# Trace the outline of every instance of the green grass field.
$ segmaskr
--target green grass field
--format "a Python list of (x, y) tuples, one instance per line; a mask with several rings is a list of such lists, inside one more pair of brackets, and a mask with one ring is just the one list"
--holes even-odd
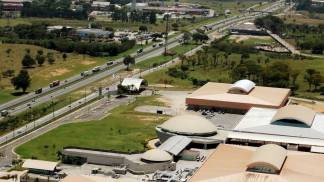
[[(113, 57), (93, 57), (86, 55), (82, 55), (74, 53), (69, 53), (65, 62), (62, 57), (62, 53), (56, 51), (43, 48), (38, 46), (19, 44), (0, 44), (0, 73), (9, 69), (14, 69), (16, 76), (22, 68), (21, 64), (21, 60), (25, 54), (25, 49), (30, 49), (32, 57), (35, 57), (37, 50), (43, 50), (45, 55), (49, 52), (53, 53), (56, 60), (55, 64), (51, 65), (46, 62), (42, 67), (36, 66), (33, 68), (27, 69), (31, 77), (32, 81), (30, 88), (26, 91), (33, 91), (38, 88), (46, 86), (51, 82), (55, 80), (63, 80), (72, 76), (79, 74), (81, 72), (103, 64), (109, 60), (113, 60), (130, 54), (136, 51), (140, 47), (138, 44), (131, 49), (125, 52)], [(16, 97), (11, 94), (16, 92), (10, 82), (11, 78), (1, 78), (0, 83), (0, 104)], [(6, 52), (7, 49), (12, 49), (11, 53), (8, 55)]]
[(157, 100), (155, 96), (148, 97), (138, 97), (134, 103), (127, 105), (121, 106), (113, 110), (109, 116), (99, 121), (92, 121), (80, 123), (68, 124), (61, 126), (43, 135), (20, 146), (15, 151), (24, 158), (35, 158), (45, 160), (56, 161), (57, 159), (56, 153), (64, 147), (67, 146), (73, 146), (109, 150), (119, 152), (141, 152), (145, 151), (145, 144), (147, 140), (156, 137), (155, 130), (154, 131), (155, 126), (161, 123), (167, 119), (167, 117), (135, 112), (134, 108), (140, 105), (145, 105), (149, 104), (158, 105), (165, 105)]

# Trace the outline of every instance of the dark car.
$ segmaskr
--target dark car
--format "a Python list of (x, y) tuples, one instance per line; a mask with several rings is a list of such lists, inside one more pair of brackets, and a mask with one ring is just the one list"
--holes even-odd
[(43, 89), (42, 91), (42, 88), (38, 88), (40, 89), (35, 90), (35, 94), (39, 94), (42, 93)]

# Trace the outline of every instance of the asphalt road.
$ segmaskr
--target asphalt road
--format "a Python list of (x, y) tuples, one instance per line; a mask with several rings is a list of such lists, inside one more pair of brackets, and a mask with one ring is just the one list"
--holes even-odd
[[(68, 93), (94, 82), (111, 75), (114, 74), (123, 69), (125, 69), (125, 66), (120, 64), (116, 66), (117, 64), (122, 62), (123, 58), (114, 61), (115, 67), (109, 68), (113, 65), (108, 66), (107, 64), (100, 66), (102, 72), (96, 73), (86, 77), (82, 77), (81, 75), (77, 75), (63, 81), (62, 81), (60, 86), (56, 88), (51, 88), (47, 87), (43, 88), (43, 94), (36, 94), (33, 92), (8, 102), (4, 104), (0, 105), (0, 110), (8, 109), (10, 115), (14, 115), (32, 108), (33, 107), (42, 103), (49, 101), (54, 98)], [(253, 13), (251, 14), (245, 14), (240, 16), (236, 16), (225, 19), (206, 25), (206, 26), (211, 28), (212, 30), (216, 30), (222, 27), (230, 25), (237, 22), (242, 21), (250, 17), (253, 17), (261, 13)], [(132, 54), (132, 56), (136, 56), (136, 62), (140, 62), (152, 57), (160, 55), (164, 52), (164, 47), (155, 48), (151, 47), (147, 47), (142, 54)], [(173, 38), (169, 39), (168, 49), (172, 48), (180, 44), (178, 41), (182, 36), (181, 34)], [(195, 30), (191, 31), (194, 32)]]
[[(82, 105), (98, 97), (99, 93), (95, 92), (86, 97), (74, 102), (69, 105), (54, 112), (50, 114), (15, 130), (0, 137), (0, 144), (4, 144), (8, 141), (13, 140), (11, 142), (0, 147), (0, 151), (5, 157), (0, 159), (0, 167), (3, 167), (9, 164), (14, 156), (13, 151), (15, 147), (55, 128), (60, 125), (60, 119), (56, 121), (49, 123), (48, 122), (53, 120), (58, 117), (62, 116), (70, 112), (71, 110), (76, 109)], [(224, 31), (225, 30), (234, 24), (242, 23), (243, 22), (255, 18), (257, 14), (256, 15), (250, 16), (239, 17), (233, 20), (219, 24), (214, 24), (214, 30)], [(162, 54), (165, 49), (157, 49), (148, 54), (146, 54), (135, 60), (138, 62), (140, 62), (151, 57)], [(96, 75), (104, 77), (112, 74), (125, 67), (124, 65), (120, 65), (110, 70), (106, 71)], [(146, 74), (156, 71), (176, 62), (178, 59), (176, 59), (158, 67), (147, 70), (141, 73)], [(117, 89), (115, 84), (103, 89), (103, 94), (105, 94), (109, 91)], [(186, 55), (191, 55), (200, 49), (204, 45), (202, 45), (186, 53)], [(69, 89), (77, 89), (72, 85), (62, 90), (68, 92)], [(169, 45), (169, 48), (171, 48), (178, 45), (178, 42), (174, 42)], [(40, 99), (50, 100), (54, 97), (50, 95)], [(274, 4), (268, 11), (278, 8), (278, 4)], [(39, 129), (35, 130), (37, 127), (41, 127)], [(56, 94), (54, 92), (50, 94)], [(93, 77), (88, 78), (92, 79)]]
[[(23, 111), (25, 111), (37, 105), (48, 101), (56, 97), (70, 92), (77, 89), (108, 76), (113, 74), (125, 68), (122, 64), (111, 69), (112, 65), (105, 64), (99, 67), (104, 71), (98, 73), (92, 74), (86, 77), (80, 75), (76, 75), (65, 80), (63, 80), (59, 86), (53, 88), (47, 87), (42, 88), (43, 92), (40, 94), (36, 94), (32, 92), (26, 95), (10, 101), (1, 105), (0, 106), (0, 111), (8, 109), (10, 115), (14, 115)], [(252, 17), (252, 18), (263, 14), (259, 12), (255, 12), (253, 13), (246, 13), (221, 20), (202, 26), (202, 28), (206, 27), (211, 28), (211, 31), (216, 30), (222, 27), (236, 23), (241, 22)], [(154, 48), (151, 46), (144, 49), (142, 54), (138, 54), (134, 53), (130, 55), (137, 58), (136, 61), (140, 62), (146, 59), (160, 55), (164, 52), (164, 47)], [(178, 41), (184, 34), (181, 34), (177, 36), (169, 39), (168, 44), (168, 48), (174, 47), (180, 44)], [(279, 1), (262, 10), (265, 11), (271, 11), (275, 8), (278, 8)], [(123, 58), (119, 58), (121, 59), (114, 60), (114, 65), (122, 62)], [(195, 30), (190, 31), (195, 33)], [(90, 74), (93, 71), (89, 70)], [(2, 119), (0, 116), (0, 120)]]

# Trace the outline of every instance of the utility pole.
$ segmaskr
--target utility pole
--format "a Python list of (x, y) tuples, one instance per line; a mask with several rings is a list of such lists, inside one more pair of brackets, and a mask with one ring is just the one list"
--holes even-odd
[(165, 47), (164, 54), (166, 57), (167, 53), (167, 49), (168, 39), (169, 25), (169, 18), (170, 14), (166, 14), (165, 17), (166, 15), (166, 22), (165, 37)]

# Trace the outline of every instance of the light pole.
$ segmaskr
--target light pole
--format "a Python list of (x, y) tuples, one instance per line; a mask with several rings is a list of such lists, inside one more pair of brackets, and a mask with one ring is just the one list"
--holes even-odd
[(166, 57), (167, 53), (167, 49), (168, 39), (169, 23), (169, 16), (171, 15), (167, 14), (165, 15), (166, 17), (166, 22), (165, 37), (165, 47), (164, 54)]
[(51, 96), (52, 110), (53, 117), (52, 115), (53, 119), (55, 116), (55, 110), (54, 106), (53, 97)]

